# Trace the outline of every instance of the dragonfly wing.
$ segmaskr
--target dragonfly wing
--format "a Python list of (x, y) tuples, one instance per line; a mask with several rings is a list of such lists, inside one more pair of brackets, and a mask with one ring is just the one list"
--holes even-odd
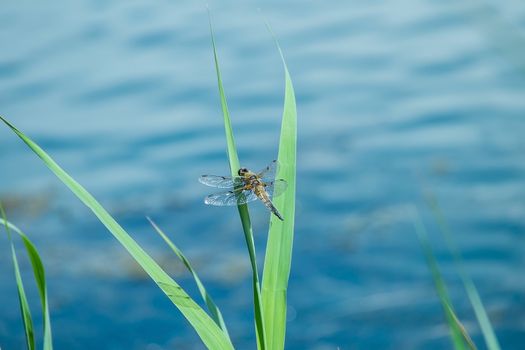
[(217, 206), (230, 206), (239, 205), (254, 201), (258, 198), (253, 191), (249, 190), (244, 190), (242, 188), (235, 190), (222, 192), (209, 195), (204, 200), (205, 204)]
[(265, 188), (268, 193), (271, 197), (272, 199), (278, 196), (279, 196), (285, 192), (287, 188), (287, 182), (283, 179), (277, 179), (279, 180), (272, 181), (267, 183)]
[(204, 175), (199, 178), (199, 182), (203, 184), (211, 187), (224, 188), (233, 188), (241, 183), (241, 182), (240, 178), (236, 177), (235, 178), (223, 176), (209, 175)]
[(245, 204), (254, 201), (258, 199), (257, 195), (251, 190), (243, 190), (238, 199), (237, 202), (238, 205)]
[(279, 169), (279, 163), (277, 160), (273, 160), (269, 165), (258, 173), (257, 174), (258, 177), (264, 180), (271, 181), (274, 179)]

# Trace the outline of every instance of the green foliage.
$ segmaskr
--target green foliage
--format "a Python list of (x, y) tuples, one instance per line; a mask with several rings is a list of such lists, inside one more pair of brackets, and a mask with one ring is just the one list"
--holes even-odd
[[(270, 215), (270, 227), (264, 268), (262, 292), (259, 280), (251, 222), (247, 204), (239, 205), (238, 209), (251, 263), (253, 289), (255, 324), (258, 350), (284, 349), (284, 343), (286, 327), (286, 292), (290, 272), (295, 210), (296, 142), (297, 135), (296, 104), (292, 82), (280, 48), (276, 41), (284, 66), (285, 74), (285, 94), (278, 159), (281, 166), (277, 177), (288, 182), (288, 190), (281, 196), (274, 199), (275, 207), (284, 215), (284, 221), (278, 220), (274, 215)], [(4, 122), (43, 162), (92, 212), (130, 254), (189, 321), (209, 349), (233, 349), (221, 312), (210, 297), (196, 273), (182, 253), (151, 220), (151, 223), (157, 232), (171, 248), (192, 274), (201, 294), (211, 314), (211, 317), (187, 295), (185, 291), (144, 251), (88, 191), (77, 182), (52, 159), (45, 151), (8, 121), (0, 115), (0, 120)], [(235, 144), (227, 102), (222, 82), (213, 32), (210, 18), (210, 27), (219, 94), (223, 113), (230, 169), (232, 176), (236, 176), (240, 165)], [(24, 305), (25, 295), (22, 288), (20, 304)], [(24, 319), (29, 325), (31, 320), (29, 312)], [(45, 279), (37, 279), (41, 285), (45, 288)], [(47, 296), (43, 294), (43, 301), (47, 309)], [(32, 330), (28, 343), (33, 339)]]
[[(254, 308), (255, 324), (258, 348), (260, 350), (266, 350), (267, 337), (265, 329), (264, 316), (258, 270), (257, 266), (255, 248), (251, 223), (247, 204), (238, 205), (238, 209), (250, 259), (252, 271), (252, 279), (254, 298)], [(220, 100), (223, 113), (224, 122), (227, 145), (227, 151), (229, 159), (230, 170), (233, 177), (237, 176), (237, 172), (240, 168), (240, 164), (235, 144), (229, 111), (221, 77), (213, 30), (210, 16), (210, 28), (212, 43)]]
[(457, 317), (452, 305), (447, 289), (428, 239), (428, 235), (424, 226), (419, 216), (415, 210), (414, 213), (414, 227), (420, 241), (426, 260), (434, 281), (436, 291), (441, 302), (450, 331), (454, 347), (457, 350), (472, 350), (476, 348), (470, 337), (462, 324)]
[(437, 199), (429, 193), (427, 193), (427, 201), (430, 207), (441, 232), (444, 238), (448, 248), (454, 259), (457, 270), (459, 274), (468, 297), (475, 313), (478, 322), (482, 331), (486, 345), (488, 350), (501, 350), (500, 346), (493, 328), (478, 291), (469, 275), (467, 274), (463, 265), (463, 260), (459, 249), (453, 240), (453, 236), (450, 230), (445, 217), (442, 212)]
[(208, 348), (220, 350), (234, 348), (230, 340), (203, 309), (158, 265), (116, 221), (91, 194), (58, 165), (45, 151), (8, 121), (0, 115), (0, 120), (4, 122), (43, 162), (77, 197), (83, 203), (91, 210), (100, 221), (130, 254), (188, 320)]
[(268, 349), (275, 350), (280, 350), (284, 349), (286, 329), (287, 289), (291, 266), (294, 232), (295, 210), (297, 127), (297, 115), (295, 95), (291, 78), (281, 49), (276, 39), (275, 41), (284, 66), (285, 80), (285, 94), (278, 157), (280, 168), (276, 178), (285, 180), (288, 184), (286, 192), (282, 195), (274, 199), (274, 204), (284, 217), (284, 221), (281, 221), (272, 214), (270, 218), (270, 226), (267, 243), (263, 275), (262, 294), (265, 313), (265, 322), (268, 339)]
[(203, 300), (206, 304), (211, 315), (216, 324), (220, 327), (229, 339), (229, 335), (221, 312), (214, 302), (210, 294), (208, 293), (199, 277), (189, 261), (182, 252), (169, 238), (151, 218), (147, 217), (148, 220), (154, 229), (161, 237), (177, 256), (185, 266), (192, 275), (196, 283), (200, 293)]
[(26, 338), (27, 347), (31, 350), (35, 349), (34, 330), (32, 318), (19, 268), (18, 260), (14, 244), (12, 238), (11, 231), (15, 232), (21, 237), (28, 256), (30, 260), (35, 280), (41, 300), (43, 319), (43, 350), (53, 350), (50, 316), (48, 302), (46, 282), (44, 266), (37, 250), (33, 243), (29, 239), (19, 228), (7, 221), (5, 212), (1, 202), (0, 203), (1, 219), (5, 228), (9, 238), (14, 269), (21, 311)]
[[(280, 138), (278, 159), (280, 166), (277, 178), (285, 180), (288, 184), (287, 191), (282, 195), (274, 199), (274, 204), (284, 217), (284, 221), (280, 221), (276, 216), (270, 214), (270, 226), (264, 266), (262, 294), (260, 288), (251, 223), (247, 205), (239, 205), (238, 208), (250, 258), (252, 268), (256, 330), (258, 342), (258, 349), (284, 349), (284, 343), (286, 328), (286, 293), (290, 271), (295, 211), (296, 144), (297, 134), (297, 120), (295, 96), (291, 79), (279, 43), (275, 40), (279, 52), (281, 56), (285, 72), (285, 96)], [(223, 114), (231, 175), (235, 177), (240, 166), (234, 139), (229, 112), (221, 77), (215, 43), (212, 30), (212, 43), (220, 97)]]

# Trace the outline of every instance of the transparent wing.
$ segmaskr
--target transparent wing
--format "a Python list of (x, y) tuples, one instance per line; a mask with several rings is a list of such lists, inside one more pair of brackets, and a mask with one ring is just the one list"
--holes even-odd
[(275, 176), (278, 171), (279, 167), (279, 163), (277, 160), (273, 160), (268, 166), (258, 173), (257, 174), (260, 178), (267, 181), (267, 182), (271, 181), (276, 178), (275, 177)]
[(233, 188), (240, 184), (242, 180), (237, 177), (233, 178), (231, 177), (211, 175), (203, 175), (199, 178), (199, 182), (203, 184), (211, 187), (222, 188)]
[(244, 190), (240, 187), (238, 190), (228, 191), (212, 194), (207, 196), (204, 201), (206, 205), (223, 206), (231, 206), (243, 204), (254, 201), (258, 198), (253, 191), (249, 190)]
[(280, 179), (266, 183), (266, 185), (265, 189), (272, 199), (279, 196), (285, 192), (287, 188), (287, 182), (283, 179)]

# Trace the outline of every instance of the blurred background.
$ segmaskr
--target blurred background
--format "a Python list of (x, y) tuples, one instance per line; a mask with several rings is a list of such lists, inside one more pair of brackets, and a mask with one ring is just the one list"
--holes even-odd
[[(332, 1), (266, 1), (210, 1), (223, 77), (242, 164), (258, 170), (276, 158), (284, 89), (283, 68), (263, 17), (268, 19), (280, 40), (296, 88), (299, 121), (296, 238), (289, 294), (287, 349), (451, 349), (449, 335), (419, 243), (406, 212), (413, 204), (420, 208), (459, 316), (481, 349), (485, 345), (450, 256), (421, 194), (429, 190), (437, 197), (465, 259), (466, 269), (476, 283), (504, 349), (521, 349), (525, 340), (525, 218), (525, 97), (525, 7), (522, 1)], [(205, 2), (195, 1), (82, 1), (60, 2), (3, 1), (0, 10), (0, 112), (35, 140), (112, 212), (120, 223), (190, 292), (197, 296), (193, 281), (145, 221), (148, 214), (171, 235), (194, 264), (223, 313), (238, 349), (255, 349), (252, 315), (251, 273), (236, 209), (206, 207), (201, 199), (211, 190), (196, 182), (201, 174), (229, 174)], [(26, 231), (40, 250), (47, 269), (55, 346), (60, 349), (203, 349), (198, 337), (176, 309), (95, 218), (6, 127), (0, 127), (0, 193), (10, 219)], [(0, 234), (0, 346), (6, 350), (23, 348), (24, 337), (6, 237)], [(251, 208), (260, 261), (264, 252), (269, 213), (257, 202)], [(32, 306), (38, 308), (38, 292), (26, 277)], [(23, 273), (30, 274), (30, 267), (24, 258)]]

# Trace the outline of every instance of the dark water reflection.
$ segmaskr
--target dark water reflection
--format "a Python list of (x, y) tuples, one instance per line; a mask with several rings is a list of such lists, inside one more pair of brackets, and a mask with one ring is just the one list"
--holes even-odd
[[(525, 8), (520, 1), (497, 2), (405, 1), (396, 3), (348, 1), (267, 3), (212, 2), (219, 52), (241, 160), (249, 167), (259, 168), (276, 157), (284, 81), (278, 55), (256, 8), (261, 7), (280, 38), (295, 83), (299, 112), (297, 233), (290, 286), (287, 349), (450, 349), (447, 330), (415, 235), (405, 212), (414, 204), (421, 207), (459, 315), (482, 349), (482, 338), (451, 261), (421, 197), (422, 189), (430, 189), (438, 196), (505, 349), (518, 349), (525, 340), (524, 259), (525, 98), (524, 41)], [(5, 3), (0, 9), (0, 111), (36, 140), (114, 213), (119, 221), (195, 296), (194, 284), (149, 227), (143, 216), (150, 215), (171, 234), (195, 264), (222, 310), (238, 349), (254, 349), (249, 268), (236, 210), (205, 207), (201, 201), (207, 190), (195, 181), (201, 173), (227, 173), (221, 112), (217, 95), (205, 6), (197, 1), (152, 3), (138, 2)], [(103, 228), (5, 128), (0, 128), (1, 192), (12, 218), (31, 235), (41, 251), (49, 273), (50, 301), (57, 349), (202, 349), (189, 325)], [(0, 282), (0, 345), (4, 350), (23, 347), (23, 336), (7, 249), (3, 249)], [(256, 204), (252, 208), (259, 257), (263, 256), (268, 214)], [(30, 287), (30, 300), (37, 301), (36, 292)], [(1, 246), (7, 248), (5, 236), (0, 236)]]

